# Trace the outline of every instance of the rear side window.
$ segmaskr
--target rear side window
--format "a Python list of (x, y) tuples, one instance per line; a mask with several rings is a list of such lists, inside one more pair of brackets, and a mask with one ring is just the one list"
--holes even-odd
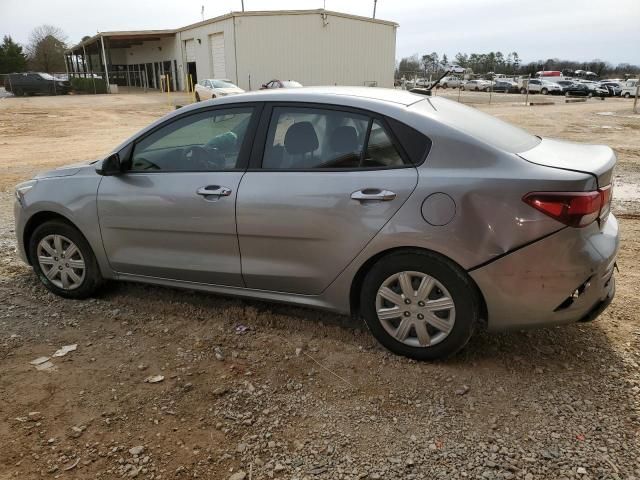
[(383, 123), (364, 114), (325, 109), (287, 107), (275, 107), (273, 111), (265, 145), (262, 167), (266, 169), (294, 169), (389, 168), (406, 166), (406, 162), (396, 147), (390, 134)]
[[(520, 153), (532, 149), (540, 143), (541, 139), (517, 127), (476, 109), (441, 97), (429, 97), (428, 102), (418, 102), (410, 108), (425, 110), (428, 115), (432, 117), (483, 142), (510, 153)], [(431, 106), (436, 110), (435, 115)]]

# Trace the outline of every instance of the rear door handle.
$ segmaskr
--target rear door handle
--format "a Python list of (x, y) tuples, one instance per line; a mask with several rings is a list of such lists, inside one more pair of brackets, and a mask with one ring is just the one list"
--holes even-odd
[(396, 193), (388, 190), (370, 188), (364, 189), (351, 193), (351, 199), (361, 201), (390, 201), (396, 199)]
[(199, 195), (204, 196), (227, 196), (231, 195), (232, 191), (230, 188), (222, 186), (216, 185), (210, 185), (208, 186), (201, 187), (195, 192)]

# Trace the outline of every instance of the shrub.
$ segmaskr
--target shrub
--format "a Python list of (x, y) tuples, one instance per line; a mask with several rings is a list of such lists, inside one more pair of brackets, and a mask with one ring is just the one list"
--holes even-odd
[[(97, 78), (72, 77), (70, 80), (73, 90), (80, 92), (87, 93), (100, 93), (98, 94), (106, 93), (106, 83), (103, 79)], [(94, 81), (95, 83), (95, 91), (94, 88)]]

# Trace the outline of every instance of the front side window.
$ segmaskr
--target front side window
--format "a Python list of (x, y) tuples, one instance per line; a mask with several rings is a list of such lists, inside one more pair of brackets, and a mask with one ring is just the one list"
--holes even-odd
[(262, 166), (266, 169), (327, 169), (350, 168), (383, 168), (403, 166), (404, 162), (396, 149), (382, 123), (367, 116), (357, 113), (309, 108), (275, 107), (273, 111), (267, 136)]
[(155, 131), (134, 145), (130, 171), (218, 171), (236, 168), (239, 154), (252, 113), (253, 108), (235, 108), (204, 112), (177, 119)]

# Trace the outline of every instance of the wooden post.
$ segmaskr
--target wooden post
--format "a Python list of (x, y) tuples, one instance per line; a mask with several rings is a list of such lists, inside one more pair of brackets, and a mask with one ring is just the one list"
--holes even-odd
[(640, 79), (636, 85), (636, 92), (634, 100), (633, 112), (637, 114), (638, 113), (637, 108), (638, 100), (640, 93)]
[(529, 83), (531, 78), (531, 74), (529, 74), (527, 82), (526, 97), (525, 101), (525, 105), (528, 105), (529, 89)]
[(193, 78), (191, 74), (189, 74), (189, 82), (191, 93), (192, 99), (192, 103), (195, 103), (195, 91), (193, 82)]

